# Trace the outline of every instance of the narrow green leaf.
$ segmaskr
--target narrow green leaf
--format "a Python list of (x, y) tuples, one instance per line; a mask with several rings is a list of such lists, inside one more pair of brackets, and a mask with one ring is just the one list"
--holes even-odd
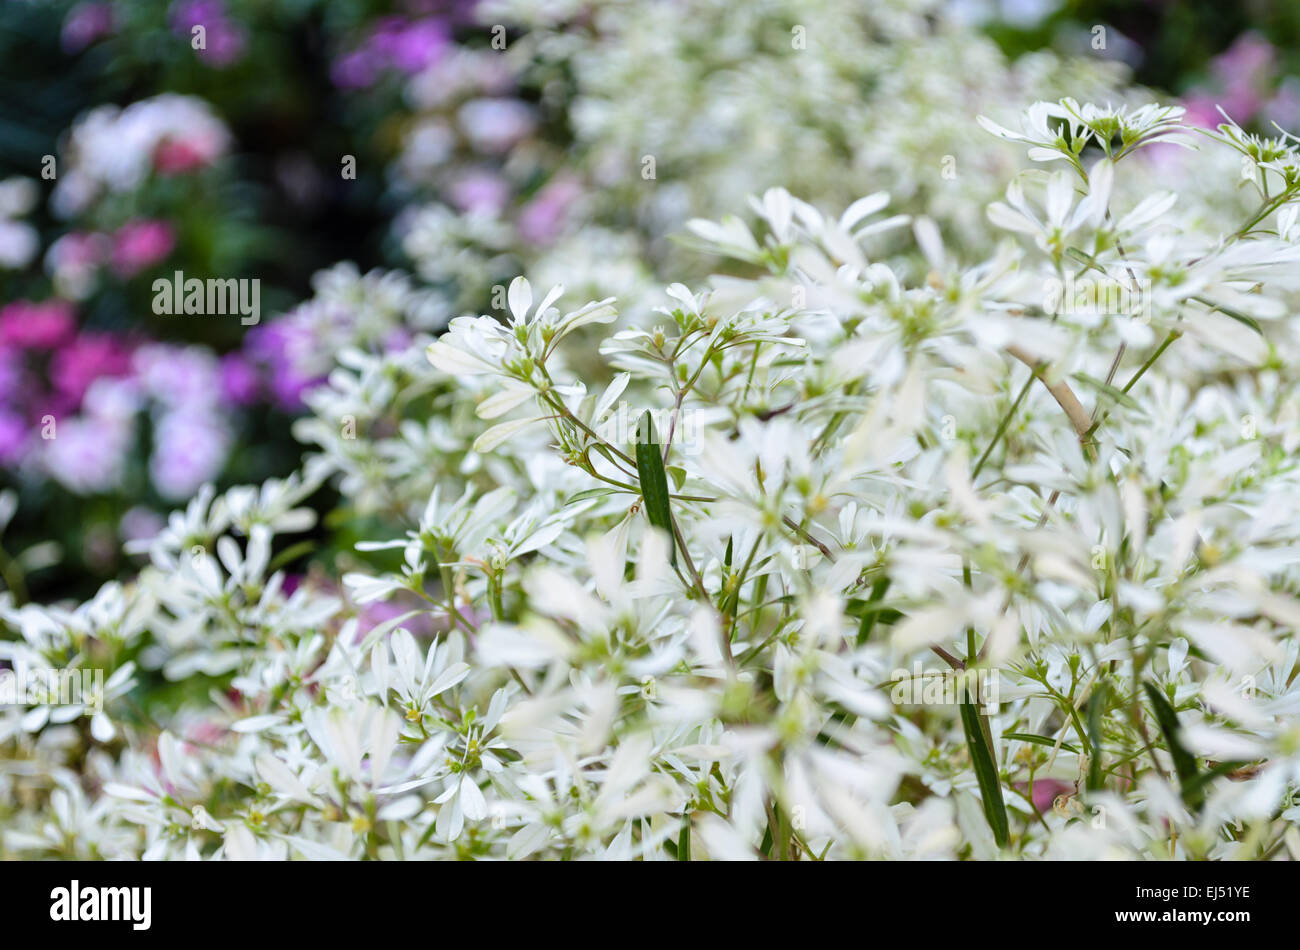
[(1107, 688), (1105, 683), (1101, 683), (1094, 691), (1089, 702), (1088, 717), (1088, 727), (1091, 749), (1086, 787), (1088, 791), (1100, 790), (1103, 786), (1101, 721), (1107, 697)]
[(1199, 773), (1194, 781), (1190, 784), (1189, 788), (1193, 793), (1204, 792), (1208, 787), (1209, 783), (1215, 779), (1248, 766), (1250, 763), (1243, 761), (1230, 761), (1226, 762), (1220, 762)]
[(587, 499), (606, 496), (618, 493), (619, 489), (599, 487), (580, 491), (568, 497), (563, 504), (567, 506)]
[(1094, 269), (1105, 275), (1106, 273), (1093, 256), (1088, 254), (1080, 249), (1075, 247), (1067, 247), (1064, 253), (1071, 258), (1086, 265), (1090, 269)]
[(304, 540), (288, 547), (275, 556), (267, 566), (266, 575), (272, 574), (281, 567), (314, 550), (318, 546), (314, 540)]
[(887, 576), (883, 576), (874, 583), (867, 603), (869, 609), (863, 611), (856, 642), (860, 646), (867, 643), (875, 624), (880, 616), (880, 609), (870, 609), (881, 601), (892, 580)]
[(652, 415), (647, 410), (638, 423), (638, 435), (635, 454), (639, 479), (647, 517), (651, 524), (668, 533), (671, 563), (676, 564), (675, 549), (666, 472), (663, 462), (662, 449), (658, 442)]
[(1207, 306), (1212, 311), (1219, 311), (1230, 318), (1247, 326), (1262, 336), (1263, 330), (1255, 319), (1241, 312), (1214, 302), (1208, 299), (1195, 295), (1192, 299)]
[(1092, 389), (1101, 393), (1128, 409), (1137, 409), (1141, 406), (1133, 397), (1116, 387), (1081, 372), (1075, 372), (1072, 376)]
[[(1048, 737), (1034, 734), (1014, 732), (1002, 733), (1002, 739), (1027, 742), (1051, 748), (1056, 748), (1056, 741)], [(1079, 754), (1078, 748), (1062, 740), (1060, 748), (1074, 754)]]
[(1176, 712), (1163, 693), (1151, 681), (1145, 681), (1143, 685), (1153, 708), (1157, 722), (1165, 739), (1179, 780), (1184, 802), (1190, 807), (1195, 808), (1199, 806), (1204, 797), (1205, 785), (1198, 777), (1198, 769), (1195, 757), (1182, 745)]
[(690, 861), (690, 837), (691, 825), (689, 813), (683, 815), (683, 819), (676, 848), (676, 859), (679, 861)]
[(994, 757), (979, 720), (979, 715), (970, 693), (968, 685), (965, 699), (961, 705), (961, 717), (967, 743), (981, 793), (983, 808), (998, 847), (1005, 847), (1009, 840), (1008, 820)]

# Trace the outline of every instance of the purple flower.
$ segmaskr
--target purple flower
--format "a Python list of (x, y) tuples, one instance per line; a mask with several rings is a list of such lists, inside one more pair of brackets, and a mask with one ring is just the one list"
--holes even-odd
[(209, 413), (182, 410), (166, 413), (155, 426), (154, 437), (155, 448), (150, 460), (150, 474), (157, 491), (166, 499), (177, 500), (192, 496), (202, 484), (215, 478), (220, 472), (226, 457), (228, 445), (228, 433), (217, 417)]
[(124, 541), (147, 540), (154, 538), (166, 527), (166, 522), (161, 515), (151, 509), (141, 506), (135, 506), (124, 513), (119, 523), (119, 533)]
[(269, 376), (268, 387), (275, 403), (285, 411), (296, 412), (303, 408), (303, 393), (321, 381), (321, 374), (311, 371), (306, 365), (312, 351), (312, 335), (308, 328), (294, 326), (291, 319), (286, 319), (258, 327), (248, 337), (247, 354), (251, 360), (264, 366)]
[(240, 406), (249, 405), (256, 401), (260, 393), (261, 388), (259, 376), (254, 368), (245, 357), (237, 353), (231, 353), (221, 358), (220, 368), (220, 386), (222, 399), (227, 405)]
[(133, 355), (132, 364), (137, 380), (146, 392), (161, 403), (172, 408), (186, 407), (205, 410), (215, 405), (220, 395), (219, 364), (209, 351), (199, 346), (177, 346), (166, 344), (150, 344), (140, 347)]
[(246, 45), (246, 41), (243, 31), (228, 19), (224, 2), (220, 0), (183, 0), (172, 5), (169, 19), (173, 31), (179, 35), (192, 37), (195, 26), (203, 26), (204, 47), (195, 51), (199, 58), (209, 65), (219, 68), (229, 65), (242, 56)]
[(331, 78), (335, 85), (342, 89), (362, 89), (371, 86), (378, 79), (379, 65), (372, 52), (363, 49), (346, 54), (336, 59), (331, 68)]
[(31, 427), (25, 424), (19, 415), (7, 409), (0, 408), (0, 465), (8, 466), (21, 459), (26, 455)]
[(61, 34), (61, 41), (64, 52), (75, 53), (85, 48), (100, 38), (112, 32), (114, 26), (112, 8), (108, 2), (86, 2), (74, 6), (69, 12), (63, 23)]
[(408, 74), (416, 73), (442, 58), (450, 47), (451, 43), (449, 32), (444, 24), (430, 18), (409, 23), (401, 18), (387, 18), (379, 23), (371, 35), (368, 45), (384, 64)]

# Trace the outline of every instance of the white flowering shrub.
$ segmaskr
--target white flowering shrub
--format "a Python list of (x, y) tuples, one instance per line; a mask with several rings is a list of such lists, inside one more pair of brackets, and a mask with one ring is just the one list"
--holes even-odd
[[(5, 855), (98, 857), (823, 859), (879, 857), (1300, 858), (1297, 830), (1300, 495), (1295, 365), (1300, 155), (1288, 139), (1260, 140), (1231, 125), (1195, 136), (1175, 108), (1105, 109), (1066, 101), (1034, 105), (1019, 132), (985, 124), (1043, 166), (1013, 180), (986, 216), (1004, 236), (982, 261), (948, 250), (933, 219), (892, 214), (882, 191), (831, 216), (777, 188), (751, 201), (755, 220), (692, 221), (697, 246), (732, 263), (703, 290), (672, 284), (652, 322), (619, 328), (616, 299), (574, 303), (519, 278), (510, 283), (505, 316), (457, 317), (444, 334), (383, 352), (347, 349), (297, 433), (316, 449), (299, 478), (198, 497), (146, 546), (151, 566), (74, 610), (5, 604), (3, 656), (17, 666), (104, 669), (106, 687), (93, 703), (7, 707), (0, 722), (0, 847)], [(1171, 193), (1133, 194), (1124, 178), (1145, 151), (1174, 144), (1238, 153), (1257, 203), (1243, 219), (1211, 221)], [(314, 516), (300, 503), (328, 481), (341, 497), (339, 513), (376, 528), (330, 576), (284, 574)], [(875, 255), (904, 239), (915, 247), (892, 260)]]
[[(525, 271), (538, 285), (562, 283), (573, 292), (597, 298), (617, 294), (622, 314), (645, 315), (644, 301), (665, 283), (703, 278), (716, 259), (684, 249), (673, 239), (691, 216), (719, 217), (742, 207), (747, 196), (779, 185), (818, 207), (843, 207), (887, 181), (896, 209), (928, 213), (955, 247), (983, 247), (990, 231), (982, 208), (1026, 159), (981, 132), (971, 117), (1061, 95), (1120, 102), (1142, 94), (1124, 85), (1126, 69), (1118, 60), (1036, 51), (1010, 62), (990, 39), (961, 24), (942, 0), (897, 0), (866, 4), (850, 0), (693, 0), (687, 9), (658, 3), (483, 1), (474, 13), (484, 30), (509, 30), (504, 49), (469, 52), (409, 79), (405, 98), (412, 110), (399, 165), (408, 186), (428, 203), (398, 221), (403, 245), (421, 275), (464, 309), (483, 308), (491, 287)], [(534, 135), (503, 159), (459, 167), (451, 143), (516, 139)], [(500, 97), (509, 76), (535, 105)]]

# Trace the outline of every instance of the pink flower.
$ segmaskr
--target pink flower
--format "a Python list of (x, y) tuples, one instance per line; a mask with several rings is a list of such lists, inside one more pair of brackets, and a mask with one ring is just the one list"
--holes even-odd
[(495, 217), (503, 210), (509, 200), (510, 190), (506, 182), (499, 176), (490, 172), (472, 171), (452, 183), (450, 190), (451, 203), (460, 210), (472, 214), (483, 214)]
[(121, 376), (126, 374), (130, 367), (130, 351), (118, 339), (108, 334), (84, 333), (55, 353), (52, 364), (53, 382), (58, 391), (75, 404), (79, 404), (86, 391), (95, 380), (104, 376)]
[(569, 178), (559, 178), (546, 184), (525, 206), (520, 213), (516, 226), (519, 236), (528, 243), (548, 244), (561, 233), (569, 207), (582, 195), (582, 188), (576, 180)]
[(1224, 121), (1217, 108), (1218, 102), (1216, 97), (1202, 93), (1193, 93), (1183, 99), (1182, 103), (1186, 110), (1184, 118), (1184, 123), (1190, 126), (1212, 129)]
[(153, 154), (153, 163), (156, 170), (165, 175), (183, 174), (204, 167), (212, 158), (201, 146), (198, 141), (176, 140), (169, 138), (159, 143)]
[(1272, 75), (1275, 49), (1266, 39), (1252, 31), (1239, 36), (1229, 49), (1215, 58), (1212, 64), (1212, 70), (1219, 82), (1229, 89), (1236, 87), (1257, 87), (1267, 82)]
[(0, 343), (35, 349), (52, 349), (57, 347), (72, 335), (75, 329), (72, 305), (66, 301), (53, 299), (42, 303), (27, 301), (16, 301), (5, 306), (0, 312)]
[(175, 234), (170, 224), (162, 220), (143, 219), (127, 223), (113, 235), (112, 262), (115, 270), (122, 278), (128, 278), (164, 260), (175, 247)]
[[(1048, 778), (1040, 778), (1033, 782), (1032, 800), (1035, 808), (1044, 813), (1052, 809), (1058, 796), (1068, 793), (1072, 794), (1076, 791), (1074, 783)], [(1021, 787), (1025, 787), (1024, 783), (1020, 783)]]

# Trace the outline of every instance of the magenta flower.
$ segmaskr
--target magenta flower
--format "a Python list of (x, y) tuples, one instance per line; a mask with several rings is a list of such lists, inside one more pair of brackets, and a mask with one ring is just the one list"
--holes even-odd
[(83, 333), (55, 353), (52, 363), (53, 382), (57, 390), (75, 405), (79, 404), (91, 384), (100, 377), (126, 375), (130, 368), (130, 349), (111, 334)]
[(73, 306), (66, 301), (54, 299), (40, 303), (25, 301), (16, 301), (5, 306), (0, 312), (0, 345), (6, 344), (24, 348), (41, 349), (54, 349), (70, 337), (75, 330)]
[(450, 35), (445, 25), (431, 19), (409, 22), (397, 17), (382, 20), (372, 33), (367, 46), (383, 64), (407, 74), (417, 73), (443, 57), (451, 45)]
[(115, 271), (123, 278), (128, 278), (161, 262), (170, 254), (176, 243), (174, 231), (169, 223), (155, 219), (142, 219), (126, 223), (113, 235), (112, 262)]

